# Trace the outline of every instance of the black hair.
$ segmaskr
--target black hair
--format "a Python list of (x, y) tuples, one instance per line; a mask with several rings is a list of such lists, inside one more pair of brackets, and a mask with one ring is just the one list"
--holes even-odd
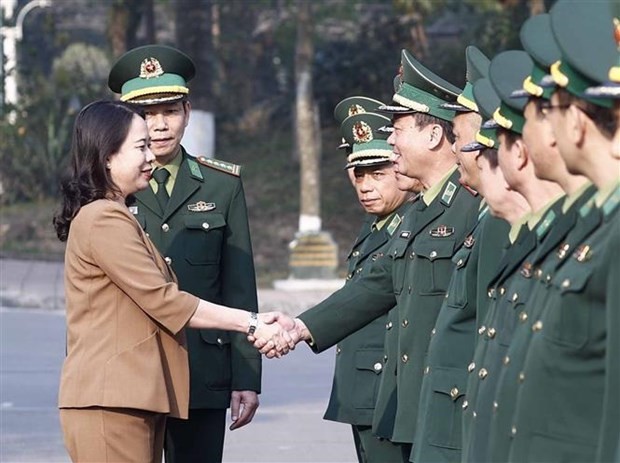
[(560, 88), (557, 92), (560, 110), (565, 110), (569, 105), (574, 105), (587, 115), (606, 138), (612, 139), (618, 127), (618, 119), (616, 111), (612, 108), (606, 108), (579, 98), (564, 89)]
[(494, 170), (498, 168), (499, 164), (498, 159), (498, 150), (495, 148), (482, 148), (479, 155), (487, 159), (491, 168)]
[(127, 136), (133, 119), (136, 114), (144, 119), (144, 112), (140, 107), (117, 101), (108, 101), (101, 100), (92, 103), (84, 107), (77, 116), (74, 124), (70, 155), (70, 164), (61, 181), (60, 189), (61, 201), (60, 209), (52, 220), (58, 237), (62, 242), (67, 240), (71, 222), (83, 206), (96, 200), (118, 195), (120, 191), (113, 181), (106, 166), (109, 156), (119, 151)]
[(455, 140), (452, 123), (432, 115), (424, 113), (414, 113), (414, 116), (416, 127), (423, 129), (429, 125), (434, 124), (441, 126), (443, 130), (444, 135), (451, 145)]

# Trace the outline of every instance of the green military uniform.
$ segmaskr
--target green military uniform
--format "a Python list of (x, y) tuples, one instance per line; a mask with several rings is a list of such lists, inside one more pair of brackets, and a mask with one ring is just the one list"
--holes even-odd
[[(561, 203), (556, 203), (550, 206), (549, 214), (544, 210), (537, 212), (530, 221), (532, 232), (524, 231), (520, 240), (508, 250), (489, 286), (488, 295), (491, 302), (484, 324), (479, 329), (481, 337), (477, 344), (474, 361), (469, 367), (470, 375), (468, 393), (468, 406), (471, 419), (469, 426), (464, 459), (470, 461), (490, 461), (488, 455), (489, 435), (492, 431), (490, 424), (495, 404), (493, 403), (501, 363), (508, 345), (510, 344), (515, 325), (515, 315), (527, 297), (528, 279), (519, 280), (517, 271), (519, 267), (544, 239), (559, 213)], [(521, 133), (524, 120), (521, 111), (526, 102), (509, 99), (514, 89), (521, 88), (523, 81), (532, 69), (532, 61), (526, 53), (519, 51), (509, 51), (498, 54), (491, 62), (489, 73), (490, 82), (501, 99), (500, 107), (494, 114), (494, 119), (499, 125), (516, 133)]]
[[(604, 414), (596, 461), (601, 462), (613, 461), (617, 463), (620, 462), (620, 396), (618, 392), (620, 388), (620, 329), (620, 286), (618, 282), (620, 278), (620, 243), (618, 231), (611, 238), (611, 242), (607, 251), (611, 256), (615, 256), (608, 276), (607, 283), (614, 291), (607, 294), (609, 310), (607, 314), (606, 379), (605, 385)], [(614, 2), (610, 4), (614, 25), (617, 54), (609, 69), (608, 80), (603, 84), (586, 90), (586, 95), (614, 99), (616, 111), (620, 108), (620, 2)]]
[[(388, 315), (384, 315), (341, 341), (336, 348), (336, 360), (331, 394), (324, 419), (351, 424), (359, 462), (363, 463), (400, 461), (401, 450), (389, 441), (373, 436), (371, 431), (372, 417), (375, 406), (380, 377), (383, 367), (384, 327)], [(369, 166), (388, 167), (392, 164), (392, 150), (386, 141), (387, 135), (376, 131), (391, 121), (384, 116), (368, 112), (364, 108), (369, 102), (376, 107), (383, 103), (366, 98), (352, 97), (345, 100), (336, 107), (335, 116), (338, 121), (341, 110), (349, 115), (341, 123), (344, 141), (351, 149), (347, 162), (347, 168), (352, 169)], [(370, 216), (364, 223), (348, 257), (348, 267), (347, 284), (362, 276), (370, 263), (386, 253), (390, 239), (399, 228), (403, 215), (412, 203), (406, 202), (381, 219)]]
[[(576, 223), (578, 211), (593, 194), (596, 189), (588, 182), (580, 190), (565, 198), (562, 204), (562, 208), (549, 231), (534, 253), (527, 257), (519, 272), (514, 275), (515, 282), (510, 286), (509, 293), (518, 295), (513, 308), (518, 319), (511, 341), (501, 365), (493, 409), (489, 447), (489, 461), (507, 461), (511, 439), (511, 426), (516, 403), (519, 379), (529, 342), (546, 303), (547, 290), (545, 285), (537, 284), (541, 276), (550, 274), (562, 261), (554, 251), (566, 245), (565, 238)], [(542, 14), (533, 17), (524, 23), (520, 33), (522, 45), (535, 62), (530, 75), (523, 81), (523, 88), (512, 93), (512, 97), (540, 98), (549, 99), (553, 86), (547, 84), (549, 67), (560, 58), (560, 51), (551, 32), (550, 18), (548, 14)], [(565, 253), (560, 253), (559, 257), (564, 257)]]
[[(534, 330), (519, 378), (517, 402), (511, 428), (512, 443), (509, 454), (509, 461), (528, 461), (569, 462), (594, 461), (597, 454), (606, 404), (604, 400), (607, 354), (607, 323), (610, 311), (617, 311), (617, 306), (610, 305), (617, 297), (617, 281), (612, 282), (608, 279), (618, 262), (618, 256), (608, 252), (618, 238), (620, 190), (617, 184), (601, 190), (579, 210), (577, 223), (557, 250), (556, 260), (562, 261), (551, 269), (543, 268), (537, 281), (546, 287), (545, 306), (533, 326)], [(583, 89), (605, 79), (599, 59), (613, 55), (611, 20), (605, 3), (581, 4), (558, 2), (551, 11), (551, 25), (562, 55), (561, 62), (551, 68), (555, 83), (579, 98), (584, 98)], [(601, 100), (595, 104), (608, 107), (610, 102)], [(615, 396), (618, 391), (607, 391)]]
[[(419, 403), (418, 420), (411, 461), (415, 462), (438, 461), (460, 461), (461, 451), (461, 412), (465, 394), (467, 375), (466, 367), (473, 355), (478, 308), (476, 296), (479, 264), (484, 257), (492, 256), (485, 264), (494, 269), (508, 234), (508, 223), (493, 217), (488, 213), (488, 206), (483, 205), (476, 224), (452, 259), (454, 268), (444, 301), (439, 312), (428, 349)], [(471, 46), (466, 49), (467, 73), (467, 85), (457, 99), (457, 103), (442, 105), (458, 112), (480, 111), (473, 98), (473, 85), (478, 79), (487, 75), (489, 60), (476, 48)], [(484, 228), (488, 233), (486, 241), (481, 240)]]
[[(256, 283), (245, 200), (239, 166), (216, 160), (192, 157), (181, 147), (181, 152), (166, 168), (170, 175), (164, 186), (170, 195), (163, 211), (156, 197), (159, 186), (152, 180), (151, 187), (136, 194), (136, 202), (130, 209), (177, 276), (180, 288), (208, 301), (248, 310), (257, 310)], [(232, 390), (261, 392), (261, 357), (241, 334), (216, 330), (200, 330), (188, 329), (187, 336), (190, 365), (190, 420), (169, 420), (165, 459), (170, 462), (195, 461), (221, 461), (225, 428), (226, 410), (230, 404)], [(194, 75), (194, 66), (189, 58), (174, 48), (159, 46), (145, 46), (130, 51), (120, 58), (110, 72), (109, 85), (112, 90), (122, 94), (121, 100), (144, 105), (177, 102), (188, 93), (186, 82)]]
[[(391, 441), (405, 444), (403, 459), (407, 461), (415, 433), (418, 400), (422, 379), (424, 356), (450, 277), (454, 253), (476, 221), (479, 200), (458, 183), (458, 173), (454, 167), (416, 203), (405, 216), (399, 232), (393, 239), (387, 255), (374, 262), (367, 274), (338, 291), (325, 301), (300, 316), (313, 336), (313, 350), (320, 352), (387, 311), (397, 304), (398, 322), (388, 333), (394, 332), (398, 339), (398, 355), (385, 359), (384, 372), (373, 423), (392, 428)], [(383, 109), (400, 113), (427, 112), (434, 116), (450, 120), (454, 113), (438, 106), (447, 100), (454, 101), (460, 91), (426, 69), (404, 50), (403, 55), (403, 82), (394, 99), (400, 106), (392, 106)], [(395, 371), (397, 389), (383, 387), (384, 378), (393, 376)]]

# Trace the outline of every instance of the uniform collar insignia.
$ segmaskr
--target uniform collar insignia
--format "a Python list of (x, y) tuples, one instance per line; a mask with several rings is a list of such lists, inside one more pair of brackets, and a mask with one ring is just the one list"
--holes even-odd
[(451, 206), (450, 205), (453, 199), (454, 195), (457, 190), (457, 186), (452, 182), (448, 181), (446, 186), (443, 192), (441, 197), (441, 201), (447, 206)]
[(203, 180), (203, 176), (199, 166), (198, 164), (195, 160), (191, 159), (187, 159), (188, 167), (189, 167), (191, 176), (199, 180)]
[(555, 221), (556, 215), (555, 210), (550, 210), (546, 215), (544, 219), (536, 229), (536, 234), (539, 240), (544, 236), (549, 229), (550, 225)]
[(447, 237), (453, 235), (455, 230), (453, 227), (449, 227), (445, 225), (441, 225), (437, 227), (430, 230), (429, 232), (432, 237)]
[(188, 204), (187, 207), (189, 211), (194, 212), (205, 212), (210, 211), (216, 209), (216, 207), (215, 203), (207, 203), (203, 201), (200, 201), (194, 204)]
[(402, 221), (401, 217), (397, 214), (395, 214), (386, 229), (389, 236), (392, 236)]
[(602, 206), (602, 210), (605, 217), (609, 216), (615, 209), (620, 203), (620, 188), (616, 188), (614, 192), (610, 195)]

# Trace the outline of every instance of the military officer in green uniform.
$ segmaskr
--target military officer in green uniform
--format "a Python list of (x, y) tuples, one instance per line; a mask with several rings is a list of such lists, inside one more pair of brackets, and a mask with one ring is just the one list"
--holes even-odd
[[(610, 270), (607, 285), (613, 285), (618, 289), (609, 295), (607, 319), (606, 374), (603, 422), (601, 426), (601, 437), (599, 441), (596, 462), (603, 462), (611, 461), (620, 462), (620, 395), (617, 393), (620, 389), (620, 336), (620, 287), (617, 283), (620, 279), (620, 241), (616, 235), (607, 251), (612, 256), (616, 256), (615, 263)], [(601, 85), (587, 89), (585, 95), (613, 99), (617, 121), (620, 120), (620, 2), (610, 4), (614, 25), (617, 54), (613, 63), (611, 63), (608, 75), (608, 81)], [(617, 127), (612, 147), (612, 155), (620, 158), (620, 127)]]
[[(346, 99), (344, 105), (337, 106), (337, 110), (349, 106), (347, 113), (354, 113), (342, 122), (341, 129), (344, 140), (352, 149), (345, 168), (353, 172), (355, 189), (360, 203), (372, 220), (365, 221), (348, 257), (348, 267), (347, 284), (362, 276), (370, 263), (385, 254), (391, 238), (398, 230), (405, 212), (410, 206), (413, 193), (398, 188), (392, 161), (392, 151), (386, 140), (388, 135), (377, 130), (391, 122), (386, 116), (359, 110), (364, 101), (354, 97)], [(383, 366), (384, 327), (387, 321), (387, 314), (376, 319), (368, 325), (339, 342), (336, 348), (336, 359), (332, 390), (324, 419), (351, 424), (359, 463), (384, 463), (401, 461), (400, 449), (388, 440), (375, 437), (371, 431), (372, 417)]]
[(511, 427), (512, 440), (509, 461), (594, 461), (597, 454), (605, 408), (604, 395), (605, 389), (607, 318), (610, 310), (618, 310), (610, 304), (617, 300), (617, 283), (608, 280), (619, 260), (609, 252), (618, 238), (620, 193), (619, 185), (620, 159), (612, 155), (612, 141), (617, 125), (611, 101), (605, 98), (591, 98), (585, 94), (586, 88), (605, 81), (610, 62), (616, 54), (613, 38), (612, 22), (607, 1), (584, 4), (560, 0), (550, 12), (552, 30), (561, 52), (561, 59), (551, 66), (551, 74), (558, 88), (552, 93), (547, 115), (559, 142), (560, 152), (570, 171), (588, 176), (598, 190), (595, 196), (580, 209), (577, 223), (557, 250), (557, 258), (562, 261), (539, 279), (548, 291), (545, 304), (531, 339), (520, 377), (516, 408)]
[(493, 408), (489, 449), (490, 461), (507, 461), (511, 437), (511, 428), (519, 380), (528, 344), (541, 311), (546, 305), (547, 290), (544, 285), (535, 284), (541, 274), (548, 274), (558, 261), (553, 252), (561, 245), (569, 231), (574, 227), (579, 209), (594, 193), (595, 189), (585, 176), (569, 174), (559, 151), (549, 123), (544, 113), (554, 86), (548, 84), (550, 78), (549, 67), (560, 58), (560, 51), (552, 34), (549, 14), (541, 14), (526, 20), (520, 32), (521, 42), (534, 61), (534, 66), (530, 74), (523, 82), (523, 88), (512, 93), (513, 98), (528, 98), (525, 111), (524, 139), (533, 160), (537, 177), (557, 182), (566, 193), (562, 203), (562, 208), (549, 231), (535, 251), (525, 259), (520, 271), (514, 275), (510, 291), (520, 297), (517, 316), (518, 320), (509, 346), (502, 362)]
[[(121, 100), (144, 106), (151, 143), (150, 147), (156, 158), (151, 188), (138, 193), (131, 210), (177, 275), (180, 288), (209, 301), (250, 310), (257, 310), (255, 275), (245, 201), (239, 166), (218, 160), (190, 156), (180, 144), (190, 115), (187, 83), (196, 73), (191, 58), (174, 48), (157, 45), (149, 45), (131, 50), (119, 58), (112, 68), (108, 83), (111, 90), (121, 95)], [(226, 409), (231, 406), (232, 430), (251, 422), (257, 407), (261, 381), (261, 358), (244, 337), (233, 333), (213, 330), (189, 330), (187, 334), (190, 365), (190, 402), (189, 421), (168, 419), (166, 445), (166, 461), (170, 463), (221, 462), (226, 422)]]
[(511, 98), (512, 91), (522, 87), (522, 82), (532, 69), (532, 59), (523, 51), (505, 51), (494, 57), (489, 68), (490, 81), (501, 100), (500, 106), (494, 113), (493, 118), (499, 125), (499, 144), (498, 156), (499, 164), (510, 187), (523, 195), (533, 212), (529, 218), (521, 240), (506, 253), (489, 285), (488, 294), (490, 301), (489, 311), (480, 330), (481, 334), (470, 370), (470, 379), (468, 387), (468, 404), (472, 418), (466, 448), (463, 456), (466, 461), (489, 461), (488, 450), (490, 426), (494, 405), (493, 401), (501, 363), (511, 339), (515, 324), (515, 315), (528, 293), (517, 285), (516, 272), (529, 254), (533, 252), (544, 238), (552, 225), (561, 205), (558, 201), (563, 192), (556, 183), (535, 177), (534, 159), (527, 147), (522, 136), (524, 123), (523, 109), (525, 102)]
[[(478, 215), (478, 220), (452, 259), (454, 266), (451, 280), (434, 328), (426, 357), (419, 407), (417, 428), (411, 458), (411, 462), (459, 462), (461, 455), (461, 413), (466, 391), (467, 372), (466, 368), (473, 355), (478, 310), (476, 292), (479, 273), (485, 275), (495, 267), (508, 236), (508, 223), (489, 214), (487, 205), (483, 200)], [(487, 75), (489, 60), (474, 45), (466, 48), (467, 84), (455, 103), (445, 103), (442, 107), (457, 111), (453, 121), (455, 141), (452, 147), (458, 161), (461, 184), (477, 192), (480, 188), (479, 169), (476, 162), (479, 150), (461, 150), (466, 144), (473, 141), (480, 126), (481, 116), (473, 95), (473, 85), (479, 79)], [(486, 240), (481, 240), (484, 229), (488, 235)]]
[[(422, 198), (408, 211), (386, 254), (371, 264), (366, 273), (296, 319), (295, 326), (300, 337), (309, 341), (316, 352), (321, 352), (397, 305), (398, 321), (388, 332), (394, 332), (397, 338), (398, 355), (384, 359), (382, 382), (373, 420), (373, 431), (379, 427), (390, 436), (391, 441), (400, 445), (404, 463), (409, 460), (417, 419), (417, 408), (424, 363), (424, 356), (451, 274), (453, 255), (477, 219), (479, 199), (460, 185), (451, 147), (453, 140), (451, 122), (454, 112), (440, 108), (441, 103), (456, 100), (460, 90), (426, 69), (404, 50), (402, 56), (403, 74), (400, 88), (393, 98), (396, 104), (382, 109), (392, 112), (394, 130), (388, 139), (393, 148), (398, 175), (417, 178), (425, 188)], [(390, 386), (385, 397), (381, 397), (386, 378), (396, 380), (396, 389)]]

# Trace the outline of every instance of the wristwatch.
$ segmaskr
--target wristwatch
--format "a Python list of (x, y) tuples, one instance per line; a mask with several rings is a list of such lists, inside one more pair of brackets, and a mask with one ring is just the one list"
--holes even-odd
[(250, 315), (249, 325), (247, 335), (250, 336), (254, 335), (258, 325), (258, 316), (256, 312), (251, 312)]

